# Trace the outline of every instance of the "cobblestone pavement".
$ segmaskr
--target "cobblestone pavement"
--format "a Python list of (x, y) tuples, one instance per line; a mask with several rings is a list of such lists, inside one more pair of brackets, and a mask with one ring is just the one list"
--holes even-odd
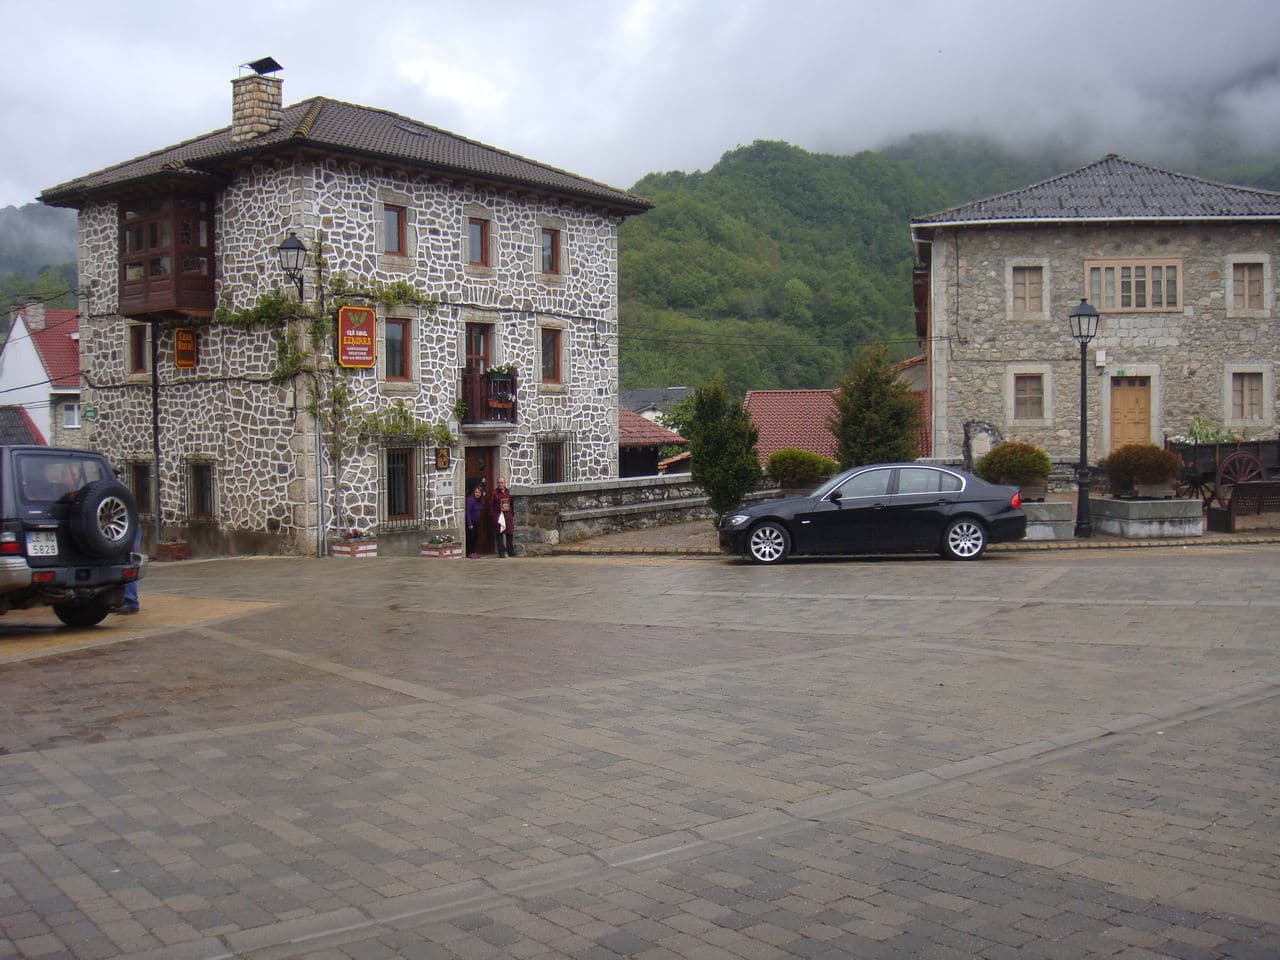
[(259, 559), (155, 566), (145, 584), (143, 615), (111, 620), (117, 640), (74, 650), (0, 647), (0, 958), (445, 957), (699, 958), (864, 957), (1280, 957), (1280, 652), (1274, 639), (1276, 547), (1233, 547), (1001, 554), (972, 565), (919, 560), (806, 562), (768, 570), (720, 560), (570, 558), (468, 561)]

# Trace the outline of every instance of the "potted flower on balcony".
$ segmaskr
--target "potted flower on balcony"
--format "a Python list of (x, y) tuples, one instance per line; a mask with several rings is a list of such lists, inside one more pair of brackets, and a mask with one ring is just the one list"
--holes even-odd
[(975, 471), (980, 477), (990, 482), (1020, 486), (1022, 499), (1029, 501), (1043, 501), (1047, 495), (1047, 480), (1052, 468), (1052, 462), (1045, 451), (1031, 444), (1017, 441), (1007, 441), (997, 445), (976, 464)]
[(495, 364), (488, 367), (486, 374), (491, 380), (496, 379), (508, 379), (516, 375), (517, 369), (514, 364)]
[(502, 408), (509, 408), (513, 407), (515, 400), (515, 394), (504, 391), (497, 391), (490, 395), (490, 406)]
[(1120, 447), (1102, 461), (1101, 465), (1108, 477), (1113, 496), (1123, 498), (1152, 499), (1167, 499), (1175, 496), (1175, 483), (1183, 468), (1183, 460), (1171, 451), (1150, 443), (1135, 443)]

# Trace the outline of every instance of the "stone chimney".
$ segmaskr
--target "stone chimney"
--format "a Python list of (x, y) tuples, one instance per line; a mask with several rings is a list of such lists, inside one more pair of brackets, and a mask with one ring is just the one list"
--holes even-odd
[(274, 130), (280, 126), (282, 118), (282, 79), (255, 73), (250, 75), (238, 77), (232, 81), (233, 95), (232, 139), (236, 142), (243, 142)]
[(45, 305), (42, 299), (33, 296), (25, 299), (22, 310), (28, 330), (37, 331), (45, 329)]

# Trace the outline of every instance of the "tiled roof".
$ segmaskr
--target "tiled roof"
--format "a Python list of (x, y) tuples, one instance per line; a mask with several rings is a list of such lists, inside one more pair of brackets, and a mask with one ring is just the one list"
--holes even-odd
[(688, 442), (676, 433), (624, 407), (619, 407), (619, 447), (647, 447), (683, 444)]
[(318, 97), (284, 108), (279, 128), (242, 142), (233, 141), (229, 126), (44, 190), (40, 199), (50, 205), (77, 206), (94, 193), (115, 191), (126, 185), (164, 179), (217, 182), (216, 178), (244, 159), (275, 153), (291, 153), (304, 149), (385, 161), (425, 171), (523, 187), (590, 203), (598, 203), (626, 214), (640, 213), (652, 206), (649, 201), (629, 193), (387, 111)]
[(767, 463), (769, 457), (778, 450), (792, 448), (803, 450), (834, 459), (836, 451), (836, 441), (827, 426), (827, 420), (835, 409), (834, 390), (761, 390), (747, 392), (744, 405), (759, 433), (756, 450), (762, 465)]
[(0, 443), (8, 445), (13, 444), (36, 444), (45, 445), (46, 441), (39, 429), (22, 406), (17, 405), (0, 406)]
[(922, 226), (1048, 221), (1259, 220), (1280, 219), (1280, 193), (1219, 183), (1171, 172), (1110, 155), (1079, 169), (1024, 188), (913, 219), (912, 224)]
[(43, 365), (51, 387), (77, 390), (81, 387), (80, 377), (78, 335), (78, 313), (73, 310), (45, 310), (45, 329), (30, 331), (30, 336)]

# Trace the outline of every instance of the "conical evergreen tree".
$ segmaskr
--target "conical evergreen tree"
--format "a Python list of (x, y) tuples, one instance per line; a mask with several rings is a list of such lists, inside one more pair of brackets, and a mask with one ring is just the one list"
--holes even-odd
[(692, 396), (693, 415), (685, 434), (691, 455), (691, 477), (709, 497), (711, 507), (718, 516), (740, 505), (745, 495), (758, 487), (762, 473), (755, 448), (758, 432), (741, 403), (728, 394), (722, 377), (718, 376), (711, 381), (696, 388)]
[(874, 463), (916, 460), (918, 453), (919, 404), (906, 383), (892, 370), (887, 349), (879, 345), (866, 348), (852, 359), (843, 379), (839, 382), (834, 411), (827, 423), (837, 442), (837, 458), (842, 469)]

